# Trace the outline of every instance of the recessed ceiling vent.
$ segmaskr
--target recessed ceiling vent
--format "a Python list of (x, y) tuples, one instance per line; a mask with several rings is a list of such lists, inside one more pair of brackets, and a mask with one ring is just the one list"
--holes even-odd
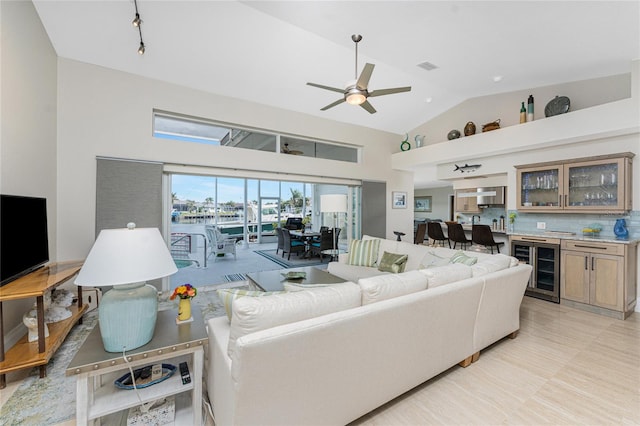
[(424, 69), (428, 71), (431, 71), (438, 68), (438, 66), (427, 61), (420, 63), (417, 66)]

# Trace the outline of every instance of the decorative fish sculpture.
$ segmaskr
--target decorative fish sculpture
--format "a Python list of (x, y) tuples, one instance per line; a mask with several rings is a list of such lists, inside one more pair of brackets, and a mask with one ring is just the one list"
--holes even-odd
[(468, 172), (472, 172), (476, 170), (481, 167), (481, 164), (470, 165), (466, 164), (464, 166), (460, 166), (456, 164), (454, 164), (456, 168), (452, 171), (459, 171), (462, 173)]

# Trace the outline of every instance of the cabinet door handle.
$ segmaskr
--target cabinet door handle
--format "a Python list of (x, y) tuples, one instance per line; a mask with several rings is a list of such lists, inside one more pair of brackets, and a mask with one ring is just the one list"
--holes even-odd
[(591, 260), (591, 270), (593, 271), (595, 270), (594, 263), (595, 258), (592, 257)]
[(575, 244), (574, 247), (580, 248), (584, 248), (602, 250), (607, 250), (607, 247), (593, 246), (577, 244)]
[(559, 195), (559, 199), (558, 204), (559, 202), (559, 207), (563, 207), (562, 202), (562, 195)]
[(565, 197), (563, 208), (564, 207), (568, 206), (568, 196), (566, 193), (564, 197)]
[(588, 256), (585, 256), (584, 258), (585, 262), (585, 267), (584, 265), (585, 270), (588, 270)]

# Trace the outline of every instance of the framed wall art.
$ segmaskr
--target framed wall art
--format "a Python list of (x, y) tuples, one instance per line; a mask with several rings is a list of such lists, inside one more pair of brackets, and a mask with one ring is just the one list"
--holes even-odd
[(419, 212), (431, 212), (432, 210), (432, 197), (430, 196), (422, 196), (420, 197), (415, 197), (414, 202), (414, 211)]
[(401, 192), (395, 191), (393, 192), (392, 193), (392, 208), (397, 209), (402, 209), (407, 208), (407, 193), (405, 192)]

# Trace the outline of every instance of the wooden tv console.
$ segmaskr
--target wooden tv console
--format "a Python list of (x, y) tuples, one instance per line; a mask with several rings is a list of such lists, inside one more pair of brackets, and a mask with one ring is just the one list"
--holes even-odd
[[(44, 294), (76, 275), (82, 266), (82, 261), (70, 261), (68, 262), (53, 263), (28, 274), (0, 287), (0, 389), (6, 388), (6, 373), (30, 367), (40, 367), (40, 378), (46, 377), (46, 365), (50, 359), (60, 346), (75, 323), (79, 321), (81, 323), (83, 314), (88, 307), (82, 303), (82, 288), (78, 286), (78, 304), (69, 308), (72, 314), (68, 319), (48, 324), (49, 336), (44, 338)], [(2, 307), (2, 302), (21, 299), (36, 297), (38, 325), (38, 342), (28, 342), (28, 335), (23, 336), (18, 342), (5, 353), (4, 342), (4, 329)]]

